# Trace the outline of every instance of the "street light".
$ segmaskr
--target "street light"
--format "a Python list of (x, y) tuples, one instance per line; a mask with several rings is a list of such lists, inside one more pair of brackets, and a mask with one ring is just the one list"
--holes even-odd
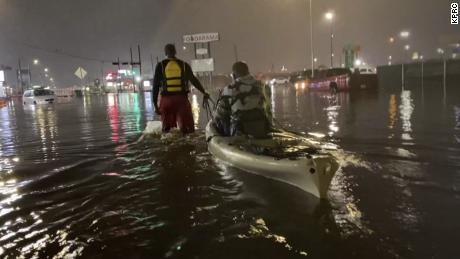
[(356, 59), (355, 62), (355, 66), (358, 67), (362, 65), (362, 61), (360, 59)]
[(328, 12), (325, 14), (325, 18), (330, 22), (330, 28), (331, 32), (330, 39), (330, 51), (331, 65), (331, 69), (333, 66), (333, 59), (334, 55), (333, 50), (333, 40), (334, 36), (333, 31), (333, 25), (334, 13), (332, 12)]
[(410, 44), (409, 46), (408, 44), (404, 46), (404, 50), (406, 50), (406, 59), (405, 57), (406, 61), (410, 61), (410, 55), (409, 51), (411, 47), (410, 48)]
[(436, 50), (439, 55), (440, 55), (443, 60), (444, 58), (444, 50), (441, 48), (437, 48), (437, 50)]
[(312, 70), (311, 71), (311, 77), (314, 78), (314, 65), (315, 67), (313, 44), (313, 26), (312, 9), (312, 0), (309, 0), (309, 10), (310, 28), (310, 54)]
[(400, 33), (400, 37), (403, 39), (407, 39), (410, 35), (410, 32), (405, 30), (406, 31), (401, 31)]
[(38, 59), (34, 59), (33, 62), (34, 65), (38, 65), (39, 64), (39, 60)]
[(46, 68), (45, 67), (44, 72), (48, 72), (49, 70), (50, 69)]
[[(388, 40), (390, 52), (389, 54), (392, 54), (394, 46), (395, 40), (395, 39), (392, 35)], [(388, 57), (390, 57), (389, 60), (388, 65), (391, 65), (392, 62), (391, 61), (392, 57), (391, 59), (391, 55)]]

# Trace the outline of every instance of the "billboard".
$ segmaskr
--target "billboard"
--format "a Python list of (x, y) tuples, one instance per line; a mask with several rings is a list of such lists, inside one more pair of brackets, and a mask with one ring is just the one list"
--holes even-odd
[(183, 38), (184, 43), (205, 43), (209, 42), (218, 41), (219, 39), (219, 33), (199, 33), (201, 34), (184, 35)]
[(191, 61), (191, 65), (192, 69), (195, 73), (198, 72), (213, 72), (214, 70), (214, 59), (212, 58), (208, 58), (210, 59), (196, 59)]

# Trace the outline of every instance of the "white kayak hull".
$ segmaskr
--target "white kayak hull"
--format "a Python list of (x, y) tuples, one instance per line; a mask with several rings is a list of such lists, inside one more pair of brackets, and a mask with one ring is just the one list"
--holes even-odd
[[(248, 172), (279, 181), (295, 186), (322, 199), (326, 199), (328, 190), (333, 177), (339, 166), (335, 158), (330, 154), (326, 152), (322, 152), (292, 159), (280, 159), (265, 155), (256, 154), (243, 149), (239, 147), (238, 143), (245, 141), (246, 137), (226, 137), (220, 136), (210, 122), (206, 128), (206, 138), (208, 142), (208, 149), (211, 154), (220, 160), (232, 166)], [(296, 138), (294, 134), (285, 132), (286, 136), (290, 138)], [(296, 137), (302, 139), (301, 135)]]

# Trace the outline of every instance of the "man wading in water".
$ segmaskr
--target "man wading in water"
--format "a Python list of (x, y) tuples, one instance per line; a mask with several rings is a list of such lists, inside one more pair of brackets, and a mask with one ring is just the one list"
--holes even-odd
[[(193, 133), (195, 129), (193, 117), (190, 103), (188, 99), (189, 87), (189, 81), (203, 94), (204, 98), (209, 98), (209, 94), (204, 89), (200, 82), (194, 75), (190, 65), (183, 61), (176, 58), (176, 50), (174, 44), (166, 44), (165, 49), (166, 59), (157, 64), (155, 71), (153, 86), (153, 103), (157, 114), (161, 115), (162, 127), (163, 132), (168, 132), (173, 128), (179, 126), (180, 130), (183, 134)], [(160, 107), (157, 103), (160, 90), (161, 94)]]

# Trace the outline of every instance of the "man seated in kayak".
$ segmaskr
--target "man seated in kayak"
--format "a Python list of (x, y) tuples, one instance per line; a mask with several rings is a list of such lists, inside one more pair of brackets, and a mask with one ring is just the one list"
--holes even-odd
[(254, 78), (250, 73), (247, 64), (243, 62), (236, 62), (232, 67), (234, 83), (224, 88), (223, 92), (217, 106), (215, 121), (215, 125), (217, 129), (221, 134), (226, 136), (245, 135), (249, 135), (255, 138), (263, 138), (267, 136), (271, 129), (270, 116), (266, 105), (267, 101), (264, 93), (265, 87), (262, 83)]

